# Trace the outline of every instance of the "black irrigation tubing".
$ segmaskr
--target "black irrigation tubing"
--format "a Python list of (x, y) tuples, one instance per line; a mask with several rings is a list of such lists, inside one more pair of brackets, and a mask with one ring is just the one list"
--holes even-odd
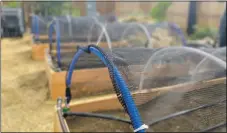
[(153, 125), (165, 120), (170, 119), (177, 116), (183, 115), (189, 113), (190, 113), (199, 109), (210, 107), (223, 102), (227, 100), (225, 99), (223, 100), (222, 100), (209, 104), (202, 105), (194, 108), (182, 111), (177, 112), (163, 117), (159, 119), (149, 122), (148, 123), (149, 126)]
[(123, 122), (129, 124), (131, 124), (131, 121), (126, 119), (118, 118), (110, 115), (98, 114), (92, 113), (78, 112), (68, 112), (63, 114), (64, 117), (71, 116), (87, 117), (100, 118), (105, 119), (118, 121)]
[(204, 130), (200, 131), (200, 133), (204, 132), (208, 132), (216, 129), (225, 125), (226, 125), (226, 122), (221, 122), (223, 123), (220, 123), (212, 127), (210, 127)]

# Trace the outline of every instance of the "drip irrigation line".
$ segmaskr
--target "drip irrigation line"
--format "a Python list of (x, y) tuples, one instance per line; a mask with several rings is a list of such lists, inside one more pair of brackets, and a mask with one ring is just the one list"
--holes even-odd
[(221, 122), (223, 123), (220, 123), (212, 127), (210, 127), (204, 130), (200, 131), (200, 133), (204, 132), (208, 132), (216, 129), (225, 125), (226, 125), (226, 122)]
[(114, 116), (102, 114), (89, 113), (79, 112), (67, 112), (63, 114), (63, 117), (72, 116), (88, 117), (100, 118), (105, 119), (118, 121), (123, 122), (129, 124), (131, 124), (131, 121), (126, 119), (118, 118)]
[(149, 122), (148, 123), (149, 126), (151, 126), (165, 120), (171, 119), (171, 118), (175, 117), (189, 113), (190, 113), (199, 109), (210, 107), (223, 102), (227, 100), (225, 99), (223, 100), (222, 100), (209, 104), (201, 105), (201, 106), (186, 110), (177, 112), (163, 117), (159, 119)]

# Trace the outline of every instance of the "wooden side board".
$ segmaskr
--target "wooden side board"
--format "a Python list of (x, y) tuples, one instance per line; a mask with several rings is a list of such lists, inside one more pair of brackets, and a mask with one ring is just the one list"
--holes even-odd
[(39, 39), (42, 40), (48, 40), (49, 38), (49, 36), (47, 35), (39, 35)]
[[(197, 89), (206, 87), (211, 86), (216, 84), (220, 84), (222, 83), (226, 84), (226, 77), (222, 78), (220, 78), (206, 81), (195, 83), (187, 83), (170, 86), (158, 88), (156, 88), (148, 90), (142, 90), (131, 93), (135, 101), (136, 105), (140, 105), (143, 104), (148, 101), (153, 99), (158, 96), (172, 90), (176, 91), (180, 91), (184, 90), (185, 91), (189, 91), (192, 89)], [(103, 96), (77, 100), (76, 101), (72, 101), (70, 105), (70, 111), (73, 112), (86, 112), (105, 111), (112, 110), (123, 109), (115, 93)], [(54, 131), (57, 132), (62, 132), (62, 130), (63, 129), (59, 128), (60, 122), (58, 119), (55, 119)], [(140, 97), (141, 96), (144, 98), (149, 98), (141, 101), (142, 100), (138, 100), (138, 101), (135, 99)], [(56, 115), (54, 116), (57, 118)]]
[(33, 44), (32, 47), (32, 59), (35, 60), (44, 60), (45, 56), (45, 51), (49, 46), (49, 44)]
[[(45, 49), (49, 48), (49, 44), (47, 43), (43, 44), (33, 44), (32, 47), (32, 59), (35, 60), (45, 60)], [(72, 47), (73, 46), (77, 47), (75, 46), (87, 46), (88, 44), (88, 42), (79, 42), (75, 43), (64, 44), (61, 46), (66, 46), (70, 47), (70, 46)], [(107, 43), (105, 42), (101, 42), (100, 41), (99, 46), (103, 48), (107, 48), (109, 47)], [(117, 42), (115, 43), (113, 43), (112, 47), (117, 47), (119, 45), (123, 46), (125, 44)], [(67, 49), (67, 48), (65, 49), (60, 50), (63, 51), (68, 52), (72, 51), (75, 51), (75, 49), (71, 48)], [(54, 51), (51, 52), (56, 54), (56, 51), (52, 50)], [(92, 43), (90, 44), (94, 44), (96, 43)]]
[[(132, 97), (134, 98), (136, 105), (140, 105), (160, 95), (172, 90), (177, 91), (189, 91), (193, 89), (202, 88), (203, 88), (217, 84), (223, 83), (226, 84), (226, 77), (222, 78), (220, 78), (206, 81), (202, 82), (192, 83), (187, 83), (175, 85), (164, 87), (150, 89), (144, 90), (139, 90), (132, 93)], [(101, 97), (97, 97), (88, 99), (84, 99), (73, 101), (71, 102), (70, 107), (70, 111), (75, 112), (89, 112), (102, 111), (111, 110), (122, 109), (122, 107), (119, 102), (117, 97), (116, 94), (110, 94)], [(143, 100), (144, 102), (137, 100), (136, 99), (140, 97), (140, 96), (149, 98), (149, 100)]]
[(59, 118), (57, 113), (57, 109), (56, 108), (54, 113), (54, 117), (53, 128), (54, 126), (53, 132), (63, 132), (62, 128), (61, 127)]
[[(98, 68), (96, 69), (91, 69), (75, 70), (73, 73), (72, 80), (72, 84), (76, 85), (76, 89), (73, 89), (72, 91), (72, 95), (76, 97), (79, 96), (80, 96), (84, 93), (91, 93), (100, 92), (105, 90), (109, 90), (112, 88), (113, 88), (109, 75), (107, 68)], [(48, 54), (45, 59), (45, 68), (48, 79), (51, 98), (52, 99), (56, 100), (59, 96), (64, 97), (65, 95), (66, 83), (65, 85), (67, 71), (63, 71), (57, 72), (52, 69), (49, 58), (48, 57), (47, 58)]]

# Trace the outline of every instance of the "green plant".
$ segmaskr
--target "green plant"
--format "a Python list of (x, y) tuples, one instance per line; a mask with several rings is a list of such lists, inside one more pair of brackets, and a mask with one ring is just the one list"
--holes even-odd
[(72, 16), (80, 16), (81, 15), (80, 10), (81, 9), (75, 8), (72, 10)]
[(195, 26), (195, 33), (194, 33), (190, 36), (188, 37), (193, 40), (200, 39), (202, 39), (206, 37), (209, 37), (215, 39), (218, 32), (218, 30), (214, 28), (208, 27), (201, 27)]
[(72, 3), (70, 2), (65, 2), (62, 7), (62, 13), (60, 14), (64, 15), (67, 14), (71, 14), (73, 16), (80, 16), (80, 10), (77, 8), (72, 7)]
[(35, 4), (33, 8), (33, 10), (35, 13), (36, 14), (40, 14), (44, 16), (49, 15), (60, 15), (62, 10), (61, 9), (63, 2), (58, 2), (42, 1), (39, 1), (35, 2)]
[(33, 8), (33, 9), (35, 13), (36, 14), (40, 14), (44, 16), (49, 15), (57, 16), (70, 14), (74, 16), (80, 16), (80, 10), (76, 8), (72, 7), (72, 3), (71, 2), (55, 1), (56, 2), (48, 1), (40, 1), (36, 2), (34, 7)]
[(6, 2), (5, 6), (4, 4), (5, 7), (16, 8), (21, 6), (21, 3), (17, 1), (12, 1), (10, 2)]
[(165, 20), (166, 16), (166, 13), (169, 7), (172, 3), (173, 2), (158, 2), (156, 6), (152, 8), (150, 12), (150, 16), (154, 19), (159, 22)]

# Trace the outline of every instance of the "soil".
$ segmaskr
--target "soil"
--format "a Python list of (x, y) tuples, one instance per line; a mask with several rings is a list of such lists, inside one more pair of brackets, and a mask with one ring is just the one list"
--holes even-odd
[[(147, 131), (170, 132), (175, 132), (184, 131), (188, 132), (201, 131), (209, 128), (219, 124), (219, 123), (226, 122), (226, 100), (222, 101), (224, 99), (226, 99), (226, 84), (220, 84), (204, 88), (199, 89), (185, 93), (183, 95), (178, 92), (172, 92), (162, 96), (158, 98), (148, 102), (138, 108), (144, 122), (147, 124), (151, 122), (151, 120), (159, 119), (165, 116), (176, 112), (185, 110), (197, 107), (206, 104), (211, 104), (221, 100), (222, 102), (208, 107), (199, 109), (170, 119), (164, 120), (152, 125)], [(102, 119), (93, 118), (77, 117), (68, 117), (67, 121), (70, 131), (77, 132), (98, 132), (96, 131), (108, 132), (112, 131), (113, 132), (119, 131), (120, 132), (131, 132), (133, 131), (131, 126), (125, 123), (113, 121)], [(122, 118), (129, 119), (128, 115), (119, 109), (115, 111), (110, 111), (100, 112), (98, 113), (109, 114)], [(226, 131), (226, 126), (221, 126), (213, 131)]]
[[(173, 113), (194, 108), (207, 104), (211, 104), (226, 99), (226, 84), (221, 84), (203, 88), (198, 89), (188, 92), (184, 93), (180, 92), (170, 92), (166, 94), (139, 107), (140, 113), (145, 123), (149, 123), (156, 120)], [(226, 122), (226, 101), (224, 101), (219, 103), (212, 106), (206, 108), (202, 108), (186, 114), (171, 118), (171, 119), (164, 120), (149, 127), (155, 131), (160, 132), (167, 132), (165, 131), (173, 132), (177, 132), (181, 131), (185, 132), (195, 132), (203, 130), (216, 125), (223, 122)]]
[(47, 78), (44, 69), (44, 61), (36, 61), (32, 60), (31, 55), (31, 46), (32, 42), (28, 35), (26, 35), (21, 39), (12, 39), (6, 38), (1, 40), (1, 70), (2, 82), (1, 99), (2, 104), (1, 113), (2, 123), (1, 127), (3, 132), (13, 132), (17, 131), (22, 132), (48, 132), (53, 131), (53, 121), (54, 109), (55, 101), (48, 100), (49, 95), (47, 83)]

